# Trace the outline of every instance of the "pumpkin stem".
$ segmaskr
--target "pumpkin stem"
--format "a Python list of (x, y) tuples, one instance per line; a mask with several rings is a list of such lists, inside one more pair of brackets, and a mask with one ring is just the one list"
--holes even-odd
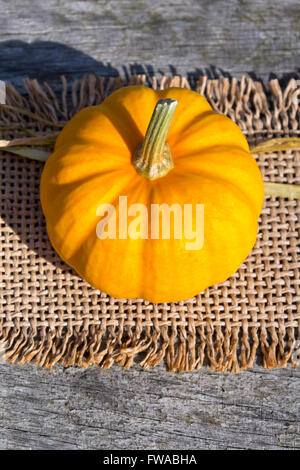
[(166, 139), (178, 102), (176, 100), (168, 99), (160, 99), (157, 103), (153, 112), (144, 140), (139, 146), (133, 156), (133, 164), (140, 175), (150, 180), (153, 180), (165, 176), (174, 166), (172, 157), (169, 146)]
[(288, 184), (273, 183), (269, 182), (264, 182), (264, 189), (265, 195), (269, 195), (271, 196), (289, 198), (296, 199), (300, 199), (300, 185)]

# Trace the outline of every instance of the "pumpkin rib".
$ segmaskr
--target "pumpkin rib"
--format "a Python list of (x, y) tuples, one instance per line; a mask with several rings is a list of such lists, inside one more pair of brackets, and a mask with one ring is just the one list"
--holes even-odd
[[(178, 285), (177, 277), (180, 278), (183, 266), (177, 263), (172, 265), (170, 269), (170, 273), (163, 268), (164, 258), (171, 259), (176, 258), (185, 259), (188, 263), (189, 255), (185, 245), (188, 240), (184, 238), (177, 240), (173, 239), (162, 241), (162, 248), (157, 248), (158, 240), (149, 240), (149, 244), (146, 248), (145, 268), (143, 276), (144, 283), (140, 285), (141, 291), (139, 295), (154, 302), (161, 301), (175, 301), (189, 297), (186, 295), (175, 298), (168, 298), (166, 294), (161, 300), (157, 299), (156, 292), (161, 292), (173, 283), (175, 290), (184, 289), (184, 287)], [(157, 184), (152, 184), (149, 196), (149, 204), (161, 204), (166, 202), (165, 197), (169, 193), (171, 200), (167, 200), (168, 205), (180, 201), (181, 195), (176, 186), (172, 184), (172, 179), (170, 176), (168, 184), (164, 185), (164, 179), (156, 180)], [(195, 282), (198, 277), (197, 270), (189, 271), (189, 284)], [(164, 272), (165, 283), (161, 283), (160, 271)], [(192, 296), (195, 294), (195, 290), (188, 289)], [(204, 287), (208, 287), (209, 279)], [(161, 250), (163, 250), (163, 256), (161, 256)], [(171, 192), (173, 192), (173, 198)]]
[[(87, 242), (90, 237), (93, 230), (91, 229), (90, 228), (89, 232), (86, 237), (82, 242), (80, 246), (78, 247), (76, 251), (69, 260), (70, 265), (76, 270), (72, 263), (72, 259), (73, 259), (77, 258), (81, 249), (81, 245), (83, 245)], [(112, 204), (115, 208), (116, 212), (116, 216), (118, 217), (119, 199), (119, 194), (115, 199), (110, 201), (109, 204)], [(94, 224), (93, 228), (95, 233), (97, 225), (101, 219), (97, 219)], [(132, 187), (134, 187), (140, 185), (140, 182), (137, 181), (135, 186)], [(125, 194), (129, 191), (125, 190)], [(95, 244), (97, 241), (97, 239), (95, 239)], [(126, 186), (129, 187), (129, 186), (130, 185)], [(132, 188), (129, 189), (132, 190)]]
[[(190, 127), (194, 121), (196, 121), (200, 118), (202, 118), (204, 114), (213, 112), (211, 105), (208, 102), (203, 96), (190, 90), (177, 87), (174, 87), (157, 91), (157, 99), (170, 99), (177, 100), (178, 104), (174, 119), (169, 130), (169, 139), (174, 133), (180, 135), (183, 130)], [(190, 99), (186, 99), (188, 95)]]
[[(234, 192), (234, 198), (238, 201), (239, 205), (243, 207), (243, 213), (244, 217), (241, 217), (241, 213), (235, 210), (230, 212), (230, 220), (230, 225), (237, 228), (236, 233), (240, 232), (242, 229), (246, 229), (243, 239), (243, 244), (238, 245), (233, 244), (235, 247), (234, 251), (242, 249), (243, 254), (246, 253), (245, 257), (249, 253), (253, 246), (256, 238), (258, 224), (257, 223), (257, 216), (249, 206), (249, 201), (239, 189), (234, 185), (230, 183), (226, 182), (222, 182), (222, 186), (227, 185), (228, 187), (228, 194), (231, 193), (231, 198)], [(251, 242), (249, 241), (247, 250), (245, 246), (246, 237), (248, 241), (248, 234), (255, 232), (255, 236), (251, 236)], [(224, 214), (222, 217), (218, 216), (219, 221), (223, 219), (223, 217), (225, 221), (229, 219), (228, 215)], [(218, 208), (221, 208), (223, 204), (223, 199), (217, 201), (219, 204)], [(241, 222), (242, 220), (246, 220), (247, 227), (242, 227), (246, 224)], [(232, 243), (231, 239), (231, 243), (226, 245), (231, 250)], [(237, 269), (233, 269), (230, 275)], [(226, 250), (224, 245), (222, 251)], [(212, 218), (208, 218), (208, 220), (212, 220)], [(253, 227), (253, 231), (249, 229)]]
[[(200, 178), (203, 176), (211, 179), (212, 183), (216, 180), (220, 182), (225, 182), (230, 183), (236, 187), (248, 200), (252, 204), (254, 212), (256, 217), (258, 217), (261, 211), (262, 207), (262, 203), (258, 205), (257, 193), (253, 191), (246, 191), (245, 186), (241, 187), (241, 181), (236, 176), (232, 176), (232, 173), (226, 175), (225, 171), (219, 173), (202, 168), (198, 168), (194, 165), (192, 169), (187, 166), (183, 163), (182, 165), (176, 164), (173, 170), (174, 175), (179, 175), (182, 177), (192, 177), (197, 176)], [(249, 175), (246, 169), (239, 168), (240, 178), (243, 174), (249, 181)], [(263, 194), (263, 181), (261, 178), (261, 191)], [(258, 166), (257, 168), (257, 174), (259, 171)], [(207, 165), (208, 167), (210, 162), (209, 161)], [(250, 180), (249, 185), (251, 184)], [(253, 179), (254, 181), (254, 174)]]
[(205, 172), (201, 172), (201, 174), (199, 173), (187, 173), (186, 172), (184, 176), (181, 175), (181, 177), (185, 178), (185, 177), (189, 178), (197, 176), (199, 175), (200, 181), (203, 176), (209, 180), (214, 184), (216, 180), (222, 185), (226, 184), (227, 185), (231, 187), (229, 188), (235, 188), (238, 192), (248, 204), (251, 203), (253, 214), (254, 212), (254, 217), (257, 218), (258, 209), (257, 208), (256, 202), (254, 203), (253, 199), (250, 198), (248, 193), (245, 192), (239, 185), (239, 184), (228, 180), (224, 177), (222, 177), (213, 173)]
[[(122, 116), (120, 110), (120, 115), (115, 113), (113, 109), (112, 111), (107, 105), (102, 105), (101, 111), (106, 117), (110, 119), (111, 122), (117, 131), (122, 137), (125, 145), (128, 149), (131, 154), (135, 151), (139, 144), (139, 143), (143, 141), (144, 136), (139, 130), (134, 119), (131, 119), (129, 126), (126, 120), (124, 126)], [(136, 143), (131, 142), (128, 138), (128, 136), (134, 136), (138, 135)], [(123, 112), (126, 111), (125, 107)]]
[[(155, 278), (153, 279), (151, 270), (151, 262), (149, 258), (150, 256), (153, 260), (154, 255), (154, 250), (144, 244), (143, 256), (145, 261), (145, 269), (143, 274), (144, 278), (144, 283), (140, 286), (141, 292), (140, 296), (143, 298), (149, 297), (146, 292), (147, 290), (147, 286), (149, 283), (149, 277), (151, 277), (151, 289), (155, 292), (156, 288), (155, 283)], [(151, 211), (151, 206), (155, 200), (154, 196), (157, 191), (157, 185), (150, 182), (149, 194), (148, 205), (147, 209), (149, 214), (149, 207)], [(152, 241), (150, 237), (150, 245), (151, 247)], [(148, 229), (149, 231), (149, 226)]]
[[(120, 169), (112, 170), (105, 171), (101, 173), (98, 173), (91, 175), (85, 177), (68, 183), (63, 183), (55, 181), (51, 181), (51, 176), (49, 179), (49, 185), (53, 187), (48, 191), (47, 196), (51, 196), (53, 202), (57, 196), (57, 198), (61, 197), (61, 190), (67, 190), (69, 194), (72, 194), (73, 190), (79, 190), (83, 185), (91, 183), (98, 180), (100, 178), (108, 176), (108, 175), (113, 176), (113, 175), (118, 176), (122, 174), (128, 173), (128, 169), (124, 169)], [(132, 177), (134, 178), (136, 176), (132, 171)], [(77, 201), (82, 198), (78, 196)], [(57, 187), (59, 187), (59, 191), (57, 191)], [(41, 197), (44, 199), (44, 196)]]
[[(197, 115), (193, 117), (189, 120), (185, 122), (183, 122), (180, 130), (176, 130), (176, 133), (172, 128), (172, 124), (168, 135), (168, 141), (172, 141), (174, 134), (176, 134), (180, 135), (179, 140), (181, 140), (183, 134), (189, 129), (193, 126), (194, 126), (198, 123), (199, 124), (201, 120), (205, 118), (206, 116), (211, 115), (212, 111), (213, 110), (208, 110), (204, 111), (200, 111)], [(176, 143), (174, 144), (172, 145), (176, 145)]]
[[(114, 156), (112, 160), (110, 157), (108, 151), (103, 152), (93, 146), (81, 146), (78, 148), (76, 147), (75, 152), (71, 154), (64, 149), (60, 151), (59, 149), (53, 152), (51, 160), (46, 162), (44, 171), (50, 173), (51, 175), (55, 174), (55, 178), (56, 184), (63, 185), (77, 182), (82, 185), (83, 179), (95, 176), (101, 177), (109, 172), (113, 173), (121, 170), (128, 171), (128, 163), (130, 158), (125, 157), (125, 152), (119, 161), (119, 155), (113, 154)], [(52, 181), (51, 176), (48, 181)]]
[[(108, 175), (114, 176), (114, 174), (116, 175), (120, 172), (126, 172), (129, 170), (125, 167), (121, 167), (119, 168), (102, 171), (97, 171), (96, 173), (90, 174), (78, 179), (72, 181), (64, 182), (59, 181), (55, 179), (53, 183), (51, 179), (49, 179), (51, 185), (59, 186), (59, 188), (65, 189), (69, 188), (71, 190), (72, 186), (77, 187), (98, 178), (104, 177)], [(77, 175), (78, 178), (81, 175)], [(55, 175), (54, 178), (56, 178), (57, 177)]]
[[(245, 259), (250, 250), (254, 244), (257, 232), (257, 218), (253, 211), (249, 206), (248, 198), (240, 193), (239, 188), (229, 184), (230, 182), (226, 181), (219, 184), (222, 189), (225, 184), (229, 188), (225, 191), (232, 198), (232, 192), (238, 204), (237, 208), (234, 213), (229, 215), (231, 221), (230, 224), (233, 228), (241, 226), (240, 215), (243, 207), (244, 221), (250, 221), (242, 224), (243, 229), (246, 230), (246, 239), (243, 244), (237, 246), (236, 251), (240, 252), (240, 248), (243, 248), (239, 258), (235, 253), (234, 258)], [(185, 184), (178, 185), (176, 180), (186, 177), (177, 173), (176, 178), (170, 176), (167, 181), (157, 180), (157, 183), (163, 186), (166, 193), (170, 192), (168, 188), (174, 187), (178, 193), (178, 200), (182, 199), (181, 191), (184, 191)], [(201, 188), (199, 184), (195, 182), (195, 175), (187, 175), (187, 183), (196, 187), (199, 195), (195, 202), (202, 203), (207, 207), (206, 203), (206, 199), (201, 198)], [(211, 234), (215, 230), (207, 218), (205, 210), (204, 218), (205, 218), (205, 234), (204, 246), (210, 243), (210, 237), (207, 233)], [(225, 279), (224, 275), (219, 274), (216, 280), (216, 269), (218, 265), (215, 264), (214, 268), (210, 270), (211, 274), (211, 281), (204, 287)], [(216, 256), (216, 250), (212, 244), (212, 249), (207, 251), (211, 259), (210, 266), (213, 266), (213, 262), (215, 263), (215, 259), (211, 260)], [(213, 206), (222, 208), (222, 198), (214, 200)], [(217, 252), (224, 252), (224, 250), (230, 248), (230, 242), (225, 239), (223, 249)], [(238, 260), (234, 265), (234, 269), (226, 269), (230, 276), (238, 266)], [(226, 212), (221, 215), (225, 223), (228, 219), (228, 213)], [(165, 197), (158, 198), (155, 202), (160, 203), (167, 198)], [(214, 214), (215, 219), (222, 220), (220, 214)], [(238, 239), (239, 228), (235, 232), (235, 239)], [(174, 200), (168, 200), (168, 204), (173, 204)], [(248, 232), (251, 234), (255, 231), (255, 235), (249, 237)], [(223, 233), (221, 233), (221, 239), (223, 239)], [(227, 211), (226, 206), (223, 210)], [(193, 180), (189, 179), (192, 176)], [(153, 197), (150, 201), (153, 202)]]
[[(194, 117), (187, 121), (182, 123), (181, 129), (175, 131), (172, 127), (172, 123), (171, 125), (167, 140), (170, 146), (176, 146), (178, 142), (182, 142), (185, 138), (186, 139), (192, 138), (190, 136), (186, 137), (185, 135), (188, 131), (192, 134), (197, 132), (191, 128), (198, 126), (196, 125), (201, 126), (201, 121), (213, 114), (216, 114), (209, 110), (206, 111), (201, 111)], [(175, 115), (176, 118), (176, 112)], [(205, 136), (202, 137), (205, 138)]]
[(54, 152), (63, 146), (67, 149), (72, 149), (74, 144), (85, 145), (93, 145), (101, 149), (103, 147), (110, 149), (112, 147), (120, 149), (127, 149), (128, 152), (132, 152), (126, 143), (126, 139), (124, 139), (124, 135), (121, 136), (119, 131), (114, 122), (111, 115), (104, 112), (106, 108), (103, 104), (96, 106), (92, 106), (85, 108), (80, 111), (67, 123), (58, 137), (55, 145)]
[(207, 113), (195, 124), (193, 128), (186, 128), (177, 136), (177, 140), (173, 141), (171, 133), (168, 137), (168, 141), (173, 153), (175, 162), (184, 157), (188, 154), (197, 152), (199, 148), (211, 148), (218, 145), (234, 147), (238, 144), (239, 147), (249, 153), (249, 144), (238, 126), (226, 116), (211, 112), (212, 113)]
[[(101, 277), (99, 277), (100, 271), (97, 270), (97, 287), (105, 285), (107, 278), (105, 269), (108, 268), (113, 275), (115, 266), (108, 257), (108, 252), (105, 248), (105, 240), (93, 239), (89, 245), (88, 241), (92, 237), (90, 232), (86, 241), (89, 246), (89, 253), (91, 253), (91, 259), (93, 259), (92, 263), (86, 263), (84, 271), (79, 272), (87, 279), (94, 277), (90, 275), (91, 266), (93, 267), (95, 263), (94, 255), (98, 252), (101, 253), (101, 257), (105, 256), (102, 264), (104, 268), (101, 272)], [(134, 187), (130, 188), (130, 194), (126, 191), (129, 198), (135, 200), (136, 196), (139, 201), (141, 196), (144, 192), (144, 198), (149, 199), (149, 186), (145, 186), (143, 181), (137, 181)], [(118, 247), (118, 253), (114, 253), (118, 258), (118, 263), (119, 269), (128, 256), (132, 256), (132, 251), (137, 256), (136, 248), (136, 244), (129, 239), (126, 242), (126, 247), (127, 249), (124, 253), (123, 249), (119, 252), (120, 247)], [(144, 278), (143, 273), (144, 264), (143, 261), (143, 255), (144, 245), (143, 240), (141, 240), (139, 254), (139, 266), (137, 266), (135, 257), (135, 275), (140, 279)], [(119, 216), (119, 202), (117, 198), (115, 206), (117, 221)], [(70, 264), (78, 273), (78, 269), (76, 266), (76, 260), (70, 259)], [(137, 285), (135, 289), (137, 296), (140, 296)], [(116, 280), (118, 286), (122, 280), (122, 279)], [(133, 281), (131, 278), (131, 289), (133, 289), (132, 283)]]
[[(89, 143), (83, 138), (76, 136), (76, 140), (74, 139), (75, 143), (69, 144), (62, 144), (56, 147), (55, 148), (53, 154), (59, 154), (63, 149), (66, 154), (70, 151), (70, 145), (72, 148), (72, 154), (75, 146), (82, 150), (86, 151), (86, 147), (90, 147), (95, 149), (95, 151), (100, 152), (101, 146), (103, 146), (104, 142), (99, 141), (93, 141), (93, 143)], [(131, 153), (127, 147), (122, 140), (121, 144), (114, 146), (109, 144), (109, 148), (117, 154), (124, 154), (124, 160), (128, 161), (128, 157)], [(45, 162), (47, 163), (49, 159)]]
[[(254, 246), (257, 234), (257, 222), (255, 219), (252, 224), (256, 226), (255, 235), (248, 239), (247, 247), (245, 247), (245, 239), (243, 244), (237, 245), (237, 249), (234, 250), (234, 257), (235, 261), (233, 263), (232, 250), (231, 245), (223, 241), (221, 250), (224, 262), (221, 264), (216, 264), (216, 252), (215, 247), (210, 238), (211, 237), (205, 237), (204, 243), (212, 248), (207, 250), (210, 256), (209, 255), (210, 272), (211, 274), (209, 283), (204, 287), (206, 288), (224, 281), (234, 274), (242, 263), (247, 257)], [(210, 220), (205, 219), (205, 230), (209, 232), (209, 234), (212, 227)], [(231, 224), (234, 228), (239, 220), (235, 219)], [(240, 238), (238, 236), (239, 232), (236, 230), (236, 238)], [(239, 250), (239, 256), (237, 256), (237, 250)], [(222, 269), (222, 273), (220, 273), (220, 265)], [(217, 243), (220, 244), (220, 239)], [(242, 246), (243, 250), (240, 249)], [(231, 240), (232, 244), (233, 240)], [(247, 235), (248, 237), (248, 230)]]
[(54, 147), (54, 152), (61, 146), (67, 146), (69, 147), (73, 145), (73, 141), (69, 142), (67, 138), (65, 137), (68, 137), (68, 133), (72, 134), (71, 133), (70, 131), (76, 129), (76, 127), (80, 128), (81, 123), (84, 117), (87, 116), (89, 117), (90, 112), (92, 107), (94, 113), (95, 111), (96, 106), (90, 106), (81, 110), (73, 116), (71, 120), (68, 121), (65, 125), (63, 129), (56, 139)]
[[(108, 150), (103, 150), (99, 144), (91, 143), (88, 144), (80, 139), (76, 139), (75, 143), (72, 144), (72, 155), (82, 152), (84, 157), (86, 155), (87, 149), (91, 149), (94, 152), (100, 156), (104, 153), (108, 152)], [(109, 147), (109, 152), (113, 151), (112, 156), (117, 155), (121, 158), (123, 158), (127, 163), (131, 156), (131, 154), (125, 146), (118, 145), (114, 147), (113, 142)], [(63, 158), (63, 154), (70, 155), (69, 148), (68, 144), (66, 145), (61, 145), (55, 149), (52, 155), (56, 158)], [(46, 162), (46, 165), (49, 160), (49, 158)]]
[[(220, 144), (216, 144), (212, 145), (210, 144), (203, 147), (202, 144), (200, 148), (187, 153), (183, 156), (179, 157), (177, 156), (175, 163), (174, 168), (180, 164), (182, 166), (182, 161), (187, 160), (191, 158), (199, 158), (203, 154), (207, 156), (207, 158), (212, 158), (207, 154), (212, 153), (211, 150), (219, 150), (228, 153), (228, 152), (232, 153), (232, 151), (236, 151), (240, 153), (250, 161), (251, 159), (255, 161), (254, 157), (246, 150), (237, 145)], [(176, 147), (174, 152), (173, 148), (174, 154), (176, 151)]]
[[(111, 199), (107, 193), (98, 198), (97, 207), (102, 203), (107, 203), (109, 204), (119, 198), (120, 191), (120, 187), (113, 187), (112, 185), (111, 189), (114, 194)], [(64, 235), (63, 240), (62, 248), (58, 250), (58, 252), (62, 258), (66, 261), (72, 257), (74, 252), (77, 250), (77, 246), (74, 246), (74, 240), (71, 254), (67, 257), (63, 256), (63, 246), (69, 241)], [(69, 212), (68, 214), (65, 206), (63, 215), (57, 218), (55, 224), (56, 232), (58, 226), (61, 225), (65, 217), (70, 217)], [(136, 178), (136, 176), (134, 173), (121, 191), (124, 191), (124, 188), (128, 188)], [(91, 221), (89, 228), (86, 228), (87, 231), (91, 231), (96, 224), (100, 221), (96, 220), (95, 222)], [(49, 226), (49, 232), (50, 239), (57, 238), (57, 236), (53, 236), (54, 231), (52, 225), (51, 228)], [(77, 245), (80, 246), (84, 241), (85, 237), (83, 236), (77, 240)], [(74, 200), (72, 202), (69, 198), (68, 205), (74, 207), (78, 206)], [(83, 195), (79, 194), (76, 200), (82, 202), (82, 205), (84, 205), (82, 201), (82, 196)], [(98, 181), (99, 180), (98, 176), (92, 179)], [(57, 217), (57, 214), (54, 209), (55, 217)], [(126, 173), (122, 171), (123, 175)], [(82, 188), (82, 185), (78, 186)], [(53, 200), (52, 202), (52, 208), (53, 206)], [(96, 212), (95, 214), (95, 220), (96, 218)], [(102, 199), (102, 202), (99, 201)], [(76, 184), (73, 186), (77, 186)], [(60, 196), (61, 198), (61, 191)]]
[[(157, 92), (150, 88), (136, 85), (123, 88), (118, 90), (103, 101), (101, 105), (101, 112), (109, 118), (111, 122), (121, 134), (124, 141), (132, 154), (138, 146), (143, 140), (147, 127), (149, 121), (157, 100), (158, 101)], [(140, 104), (143, 97), (140, 95), (147, 95), (147, 99), (144, 97), (143, 106)], [(128, 98), (128, 91), (131, 95), (129, 100)], [(135, 140), (130, 141), (129, 137)]]

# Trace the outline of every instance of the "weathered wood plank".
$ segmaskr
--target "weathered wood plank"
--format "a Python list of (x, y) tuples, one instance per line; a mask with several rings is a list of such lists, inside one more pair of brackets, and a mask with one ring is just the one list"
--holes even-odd
[(299, 74), (300, 40), (300, 4), (295, 0), (276, 1), (256, 0), (249, 2), (238, 0), (214, 0), (210, 1), (186, 0), (171, 0), (164, 2), (149, 0), (113, 0), (109, 2), (103, 0), (65, 1), (51, 0), (42, 4), (36, 0), (15, 0), (11, 2), (0, 0), (0, 79), (11, 81), (18, 84), (24, 75), (55, 83), (60, 73), (73, 78), (86, 73), (95, 73), (105, 75), (134, 72), (199, 75), (207, 74), (213, 76), (224, 74), (238, 76), (248, 74), (267, 80), (275, 73), (280, 78)]
[(264, 371), (259, 368), (236, 376), (229, 373), (223, 374), (204, 369), (197, 373), (173, 374), (167, 373), (162, 366), (146, 373), (136, 366), (128, 372), (116, 366), (107, 371), (94, 367), (87, 370), (72, 368), (65, 370), (57, 366), (53, 371), (40, 370), (33, 365), (15, 366), (0, 362), (1, 383), (0, 388), (0, 448), (43, 449), (190, 449), (223, 449), (227, 448), (250, 449), (300, 449), (300, 396), (299, 387), (300, 371), (295, 369)]

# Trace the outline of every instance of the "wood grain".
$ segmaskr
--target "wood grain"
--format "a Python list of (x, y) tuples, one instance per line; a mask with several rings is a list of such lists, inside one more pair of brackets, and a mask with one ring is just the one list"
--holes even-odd
[(20, 85), (23, 75), (57, 84), (59, 75), (64, 74), (68, 77), (78, 77), (85, 73), (95, 73), (103, 75), (113, 75), (134, 73), (198, 75), (216, 76), (249, 74), (253, 77), (266, 80), (275, 75), (282, 79), (299, 75), (300, 41), (300, 4), (295, 0), (254, 0), (250, 2), (243, 0), (212, 0), (208, 1), (190, 0), (170, 0), (163, 2), (155, 0), (113, 0), (109, 2), (103, 0), (69, 1), (50, 0), (44, 3), (37, 0), (15, 0), (10, 2), (0, 0), (0, 78)]
[[(299, 408), (300, 398), (299, 388), (300, 370), (293, 369), (265, 371), (259, 367), (237, 376), (212, 372), (204, 368), (200, 372), (171, 375), (162, 366), (146, 373), (136, 366), (128, 372), (116, 367), (106, 371), (93, 367), (85, 371), (77, 368), (63, 369), (57, 366), (51, 371), (39, 369), (34, 365), (15, 366), (0, 362), (0, 449), (146, 449), (263, 449), (300, 448)], [(0, 79), (9, 81), (20, 87), (24, 76), (46, 80), (56, 89), (59, 85), (59, 75), (63, 74), (72, 79), (90, 73), (113, 75), (133, 73), (199, 75), (206, 74), (210, 76), (247, 74), (265, 81), (275, 75), (284, 81), (291, 76), (299, 77), (300, 40), (300, 6), (296, 0), (275, 1), (209, 0), (175, 0), (163, 2), (146, 0), (80, 1), (0, 0)]]
[(299, 390), (300, 369), (264, 371), (259, 368), (237, 375), (217, 373), (204, 369), (197, 373), (169, 374), (161, 367), (144, 373), (137, 365), (128, 372), (116, 366), (106, 371), (96, 367), (84, 370), (74, 368), (64, 369), (57, 367), (51, 371), (42, 370), (33, 365), (15, 366), (0, 362), (1, 383), (0, 388), (0, 449), (6, 449), (181, 449), (300, 449)]

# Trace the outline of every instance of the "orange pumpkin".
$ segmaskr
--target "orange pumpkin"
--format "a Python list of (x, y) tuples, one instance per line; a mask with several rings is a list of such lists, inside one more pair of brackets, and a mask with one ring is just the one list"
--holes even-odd
[[(115, 297), (128, 298), (142, 298), (154, 302), (164, 302), (184, 300), (193, 296), (209, 286), (225, 280), (236, 271), (253, 247), (257, 233), (257, 220), (262, 208), (264, 193), (262, 176), (239, 127), (227, 117), (214, 112), (204, 97), (187, 89), (173, 88), (157, 91), (141, 86), (129, 86), (114, 92), (99, 105), (83, 109), (68, 122), (57, 139), (54, 151), (46, 163), (42, 176), (40, 193), (42, 208), (46, 218), (49, 237), (58, 255), (93, 286)], [(183, 208), (199, 206), (204, 207), (204, 244), (197, 249), (186, 249), (191, 238), (183, 232), (179, 238), (172, 208), (174, 204)], [(145, 207), (149, 214), (154, 203), (171, 209), (169, 238), (162, 238), (162, 226), (158, 227), (159, 238), (151, 237), (150, 218), (143, 226), (138, 208)], [(116, 222), (115, 239), (103, 234), (111, 222)], [(98, 210), (103, 204), (116, 209), (113, 213)], [(127, 209), (125, 214), (120, 197), (126, 197)], [(129, 227), (137, 229), (134, 237), (129, 236)], [(102, 238), (96, 230), (102, 220)], [(120, 225), (121, 218), (126, 225)]]

